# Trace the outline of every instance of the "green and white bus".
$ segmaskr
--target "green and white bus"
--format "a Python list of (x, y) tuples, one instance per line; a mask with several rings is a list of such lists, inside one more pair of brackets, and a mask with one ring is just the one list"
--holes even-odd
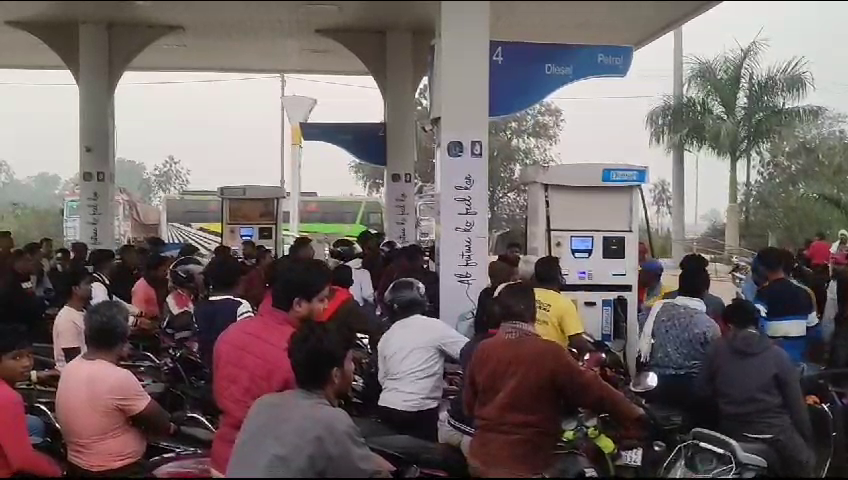
[[(363, 196), (333, 196), (325, 197), (309, 192), (304, 192), (301, 197), (299, 234), (311, 237), (328, 244), (339, 238), (354, 238), (365, 229), (384, 231), (384, 211), (382, 199)], [(162, 238), (169, 242), (191, 243), (206, 251), (213, 249), (220, 243), (222, 214), (221, 209), (221, 202), (215, 191), (185, 191), (179, 196), (166, 198), (163, 203), (162, 214)], [(283, 213), (281, 230), (286, 239), (286, 243), (290, 243), (292, 234), (289, 228), (289, 211)]]

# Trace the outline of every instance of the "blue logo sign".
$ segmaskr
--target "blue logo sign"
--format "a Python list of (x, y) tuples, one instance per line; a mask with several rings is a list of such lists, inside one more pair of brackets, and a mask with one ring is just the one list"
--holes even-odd
[(317, 141), (331, 144), (343, 149), (359, 161), (376, 166), (385, 167), (387, 163), (387, 153), (385, 129), (385, 123), (301, 123), (301, 129), (304, 141)]
[(626, 46), (602, 46), (490, 41), (489, 104), (489, 117), (494, 118), (515, 114), (534, 106), (564, 86), (585, 79), (603, 77), (625, 77), (632, 63), (633, 48)]
[(602, 183), (638, 185), (647, 183), (647, 169), (604, 169), (602, 172)]
[(464, 151), (463, 143), (460, 141), (450, 141), (447, 145), (447, 155), (452, 158), (458, 158), (462, 156)]

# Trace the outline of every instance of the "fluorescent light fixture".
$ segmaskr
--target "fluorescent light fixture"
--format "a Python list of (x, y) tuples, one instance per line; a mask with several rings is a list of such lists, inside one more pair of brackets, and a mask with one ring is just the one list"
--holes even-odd
[(313, 13), (320, 13), (324, 14), (337, 13), (341, 10), (340, 6), (335, 4), (324, 4), (316, 3), (314, 4), (305, 4), (300, 6), (300, 10), (304, 12)]

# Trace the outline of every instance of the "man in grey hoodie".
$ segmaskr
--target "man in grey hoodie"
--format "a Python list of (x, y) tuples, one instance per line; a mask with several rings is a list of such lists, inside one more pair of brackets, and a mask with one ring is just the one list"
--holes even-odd
[(700, 393), (716, 399), (720, 415), (720, 430), (730, 437), (751, 442), (749, 435), (772, 436), (765, 440), (781, 460), (777, 470), (781, 475), (808, 477), (812, 474), (815, 458), (810, 446), (812, 442), (812, 429), (800, 383), (800, 373), (784, 349), (773, 344), (772, 340), (757, 329), (759, 318), (755, 305), (745, 300), (737, 299), (725, 309), (724, 319), (732, 328), (729, 335), (713, 343), (697, 383)]

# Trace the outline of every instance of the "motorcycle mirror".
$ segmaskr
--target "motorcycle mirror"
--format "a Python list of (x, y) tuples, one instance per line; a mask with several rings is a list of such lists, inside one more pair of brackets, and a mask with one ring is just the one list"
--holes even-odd
[(650, 391), (656, 388), (658, 384), (658, 377), (656, 373), (648, 371), (646, 372), (641, 372), (634, 376), (630, 384), (631, 391), (638, 393), (642, 393)]

